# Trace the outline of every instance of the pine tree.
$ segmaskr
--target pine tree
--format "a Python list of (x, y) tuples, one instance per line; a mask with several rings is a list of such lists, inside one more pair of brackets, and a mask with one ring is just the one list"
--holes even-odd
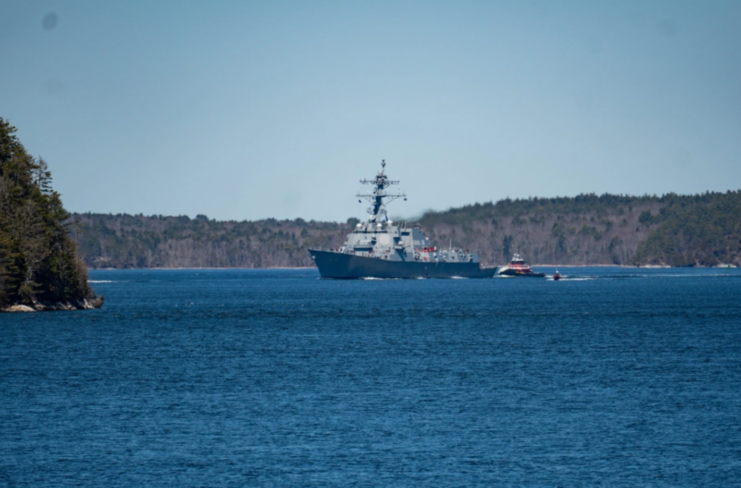
[(35, 304), (39, 302), (55, 302), (78, 301), (95, 296), (87, 283), (87, 270), (78, 256), (75, 244), (70, 237), (67, 227), (70, 215), (64, 208), (59, 194), (52, 189), (52, 178), (47, 163), (41, 158), (36, 159), (30, 156), (15, 135), (16, 129), (0, 117), (0, 307), (12, 303)]

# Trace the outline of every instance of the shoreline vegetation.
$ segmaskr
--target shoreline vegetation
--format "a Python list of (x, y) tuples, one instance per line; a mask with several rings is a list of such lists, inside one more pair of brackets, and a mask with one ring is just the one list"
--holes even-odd
[[(165, 267), (137, 268), (87, 268), (90, 270), (102, 271), (135, 270), (170, 271), (196, 271), (200, 270), (215, 271), (222, 270), (226, 271), (231, 270), (305, 270), (316, 269), (316, 266), (304, 266), (300, 267), (276, 267), (256, 268), (234, 267), (173, 267), (169, 268)], [(589, 267), (602, 268), (648, 269), (662, 269), (687, 268), (687, 266), (653, 265), (631, 265), (609, 264), (596, 264), (584, 265), (576, 264), (566, 265), (562, 264), (534, 263), (531, 267), (572, 268), (585, 268)], [(721, 264), (711, 266), (706, 266), (700, 265), (691, 267), (703, 268), (734, 269), (739, 267), (734, 264)]]
[[(419, 224), (434, 244), (478, 251), (483, 266), (502, 266), (516, 251), (537, 266), (587, 266), (616, 265), (632, 267), (725, 267), (741, 266), (741, 190), (693, 195), (633, 196), (583, 194), (576, 197), (509, 199), (455, 208), (440, 212), (428, 211), (418, 218), (405, 220), (408, 226)], [(339, 248), (359, 220), (352, 218), (343, 223), (295, 220), (218, 221), (201, 214), (193, 218), (178, 216), (82, 213), (73, 215), (70, 234), (77, 243), (86, 266), (93, 269), (229, 268), (268, 269), (313, 267), (308, 248)], [(394, 217), (393, 221), (404, 222), (404, 218)]]
[(103, 297), (97, 297), (88, 283), (87, 268), (78, 254), (76, 245), (69, 235), (70, 214), (63, 207), (60, 195), (51, 188), (52, 177), (47, 164), (43, 159), (30, 156), (15, 135), (16, 128), (0, 117), (0, 311), (23, 311), (80, 310), (100, 307), (103, 303)]

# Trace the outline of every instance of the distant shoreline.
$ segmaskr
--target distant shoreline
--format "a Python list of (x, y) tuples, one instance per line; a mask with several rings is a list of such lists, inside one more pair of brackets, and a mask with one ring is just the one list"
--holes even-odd
[[(711, 269), (715, 268), (724, 269), (734, 269), (738, 267), (732, 264), (728, 265), (724, 264), (715, 266), (668, 266), (652, 265), (644, 266), (626, 265), (604, 264), (576, 265), (578, 264), (532, 264), (533, 267), (572, 268), (585, 268), (592, 267), (615, 268), (644, 269), (665, 269), (696, 268)], [(162, 267), (140, 268), (88, 268), (88, 271), (133, 270), (162, 270), (166, 271), (187, 270), (303, 270), (318, 269), (312, 265), (311, 267), (280, 267), (258, 268), (234, 267)], [(498, 265), (495, 267), (500, 267), (505, 265)]]
[(281, 267), (259, 268), (235, 267), (158, 267), (136, 268), (87, 268), (88, 272), (93, 271), (122, 270), (197, 270), (289, 270), (312, 269), (318, 269), (312, 265), (311, 267)]

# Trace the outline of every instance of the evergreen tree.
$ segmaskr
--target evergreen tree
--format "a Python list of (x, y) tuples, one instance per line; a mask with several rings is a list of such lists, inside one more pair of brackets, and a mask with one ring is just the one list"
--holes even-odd
[(87, 271), (77, 253), (76, 246), (69, 236), (67, 225), (70, 216), (63, 207), (60, 196), (51, 186), (52, 178), (46, 162), (30, 156), (15, 135), (16, 128), (0, 117), (0, 306), (16, 303), (33, 305), (39, 302), (57, 302), (78, 301), (95, 296), (87, 283)]

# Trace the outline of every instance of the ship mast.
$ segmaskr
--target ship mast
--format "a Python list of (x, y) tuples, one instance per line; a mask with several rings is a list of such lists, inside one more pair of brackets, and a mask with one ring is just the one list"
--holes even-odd
[(359, 181), (364, 184), (374, 185), (374, 189), (372, 193), (360, 194), (355, 195), (360, 198), (364, 198), (370, 202), (372, 206), (368, 208), (368, 213), (370, 214), (369, 223), (375, 222), (379, 224), (382, 220), (388, 220), (385, 203), (388, 203), (402, 197), (406, 200), (406, 196), (404, 193), (392, 194), (385, 191), (388, 186), (399, 183), (399, 180), (389, 180), (384, 172), (386, 164), (382, 159), (382, 168), (374, 179), (364, 179)]

